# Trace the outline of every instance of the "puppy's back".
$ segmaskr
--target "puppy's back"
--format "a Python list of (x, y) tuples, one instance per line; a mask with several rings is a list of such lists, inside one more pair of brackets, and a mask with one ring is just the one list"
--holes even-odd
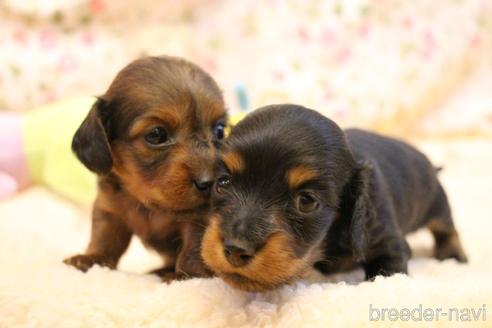
[(375, 187), (381, 190), (381, 202), (391, 202), (403, 233), (412, 231), (420, 227), (426, 219), (426, 215), (438, 189), (437, 171), (425, 155), (413, 147), (406, 143), (396, 139), (357, 129), (348, 129), (346, 131), (347, 140), (356, 160), (368, 161), (372, 165), (376, 178), (373, 183), (377, 184)]

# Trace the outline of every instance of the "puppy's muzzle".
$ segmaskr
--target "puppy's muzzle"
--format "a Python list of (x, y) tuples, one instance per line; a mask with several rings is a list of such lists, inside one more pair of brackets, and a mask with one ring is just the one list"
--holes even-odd
[(248, 242), (243, 240), (233, 239), (226, 239), (224, 242), (224, 254), (227, 260), (232, 266), (237, 267), (241, 267), (246, 265), (254, 256), (256, 252), (254, 245)]

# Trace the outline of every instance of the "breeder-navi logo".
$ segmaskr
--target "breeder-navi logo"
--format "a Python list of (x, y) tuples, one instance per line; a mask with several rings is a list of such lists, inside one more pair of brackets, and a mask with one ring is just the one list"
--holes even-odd
[(461, 322), (482, 321), (487, 321), (486, 310), (486, 304), (481, 305), (483, 307), (473, 308), (426, 308), (420, 303), (418, 307), (412, 308), (402, 308), (400, 309), (388, 307), (385, 308), (375, 307), (371, 304), (369, 306), (369, 321), (424, 321), (428, 322), (433, 321), (440, 321), (440, 320)]

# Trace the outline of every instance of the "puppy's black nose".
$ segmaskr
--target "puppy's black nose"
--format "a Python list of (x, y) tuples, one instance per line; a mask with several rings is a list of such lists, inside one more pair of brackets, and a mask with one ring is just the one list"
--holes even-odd
[(204, 193), (208, 193), (210, 190), (213, 184), (213, 180), (211, 179), (196, 179), (198, 180), (194, 180), (194, 184), (197, 189), (201, 192)]
[(224, 254), (229, 263), (235, 267), (240, 267), (245, 265), (254, 257), (255, 251), (254, 246), (245, 241), (242, 241), (234, 239), (227, 239), (224, 243)]

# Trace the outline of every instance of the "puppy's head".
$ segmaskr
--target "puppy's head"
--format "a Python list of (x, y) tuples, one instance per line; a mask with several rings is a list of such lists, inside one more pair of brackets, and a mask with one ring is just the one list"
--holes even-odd
[(73, 138), (72, 149), (84, 165), (99, 175), (113, 175), (119, 180), (122, 187), (144, 204), (171, 210), (188, 210), (204, 205), (213, 182), (213, 160), (216, 148), (224, 137), (224, 129), (226, 114), (221, 91), (211, 77), (201, 69), (193, 64), (181, 59), (170, 57), (148, 57), (132, 62), (118, 74), (105, 94), (96, 101), (93, 107)]
[(220, 154), (221, 159), (217, 165), (217, 180), (213, 190), (211, 219), (202, 243), (202, 255), (207, 265), (232, 286), (243, 290), (256, 291), (271, 289), (301, 277), (310, 270), (314, 262), (320, 258), (322, 242), (329, 228), (339, 217), (343, 195), (358, 169), (341, 130), (334, 122), (313, 111), (299, 106), (281, 105), (265, 107), (251, 114), (232, 129), (231, 135)]

